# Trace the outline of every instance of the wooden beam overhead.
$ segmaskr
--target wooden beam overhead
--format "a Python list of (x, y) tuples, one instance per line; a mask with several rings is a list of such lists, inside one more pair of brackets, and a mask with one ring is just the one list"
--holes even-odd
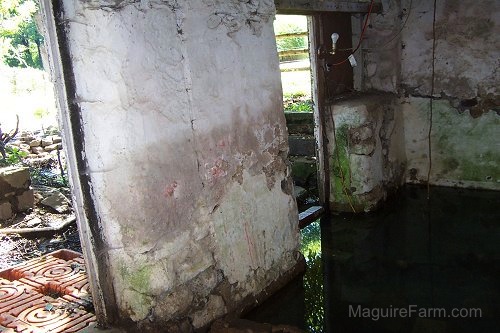
[[(275, 3), (278, 14), (308, 14), (318, 12), (340, 12), (363, 13), (368, 12), (370, 6), (370, 2), (344, 1), (334, 1), (302, 0), (275, 0)], [(381, 2), (376, 1), (373, 6), (372, 12), (377, 13), (381, 11), (382, 7)]]

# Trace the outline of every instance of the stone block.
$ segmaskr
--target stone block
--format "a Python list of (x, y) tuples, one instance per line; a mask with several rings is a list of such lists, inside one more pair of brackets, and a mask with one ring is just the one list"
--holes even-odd
[(290, 135), (288, 139), (289, 147), (289, 154), (293, 156), (316, 156), (316, 142), (314, 137), (310, 136), (302, 136)]
[(367, 94), (340, 101), (330, 107), (331, 118), (335, 121), (326, 123), (328, 156), (330, 163), (330, 208), (336, 211), (359, 212), (375, 210), (383, 202), (389, 193), (395, 191), (403, 181), (403, 174), (401, 166), (405, 159), (404, 152), (399, 148), (403, 140), (397, 129), (402, 127), (402, 119), (395, 116), (399, 113), (399, 105), (393, 95), (387, 94), (381, 94), (373, 95)]
[(292, 176), (295, 184), (304, 187), (308, 188), (316, 186), (317, 178), (317, 171), (316, 160), (311, 158), (303, 157), (299, 157), (291, 156), (290, 159), (292, 171)]
[(32, 147), (32, 152), (35, 154), (40, 154), (44, 152), (44, 149), (40, 146), (34, 146), (36, 147)]
[(21, 143), (19, 146), (20, 149), (23, 150), (28, 150), (30, 149), (30, 145), (29, 144)]
[(4, 220), (12, 217), (14, 213), (26, 210), (33, 207), (34, 203), (34, 195), (33, 190), (29, 188), (31, 182), (28, 168), (10, 167), (0, 169), (0, 199), (2, 203), (1, 208), (0, 219)]
[(36, 140), (32, 140), (29, 145), (29, 146), (33, 148), (33, 147), (37, 147), (41, 146), (41, 140), (38, 140), (34, 139)]
[(206, 306), (202, 309), (194, 313), (192, 317), (194, 327), (202, 327), (210, 323), (211, 319), (215, 317), (215, 318), (220, 317), (226, 312), (225, 304), (221, 296), (217, 295), (209, 295), (208, 300)]
[(62, 140), (61, 136), (55, 135), (53, 136), (52, 137), (52, 141), (54, 144), (57, 143), (61, 143), (62, 141)]
[(34, 193), (33, 189), (30, 189), (25, 191), (22, 194), (17, 196), (17, 206), (16, 208), (18, 212), (21, 212), (34, 207)]
[(68, 211), (69, 210), (69, 206), (70, 204), (68, 199), (61, 193), (57, 191), (56, 190), (53, 194), (41, 201), (41, 204), (49, 207), (60, 213), (63, 213)]
[(286, 112), (285, 114), (287, 126), (289, 134), (313, 135), (314, 135), (314, 128), (315, 126), (313, 113), (302, 113)]
[(13, 215), (12, 207), (10, 203), (9, 202), (5, 202), (0, 204), (0, 220), (5, 220), (10, 219)]
[(60, 149), (62, 148), (62, 144), (60, 143), (56, 143), (58, 144), (52, 144), (48, 146), (45, 146), (44, 149), (47, 153), (48, 152)]
[(28, 168), (20, 167), (6, 167), (0, 169), (0, 196), (7, 192), (11, 192), (17, 189), (28, 189), (30, 185), (30, 176)]
[(180, 288), (180, 289), (164, 297), (159, 298), (157, 301), (157, 305), (154, 310), (154, 315), (159, 318), (169, 318), (177, 315), (180, 313), (187, 311), (193, 300), (194, 295), (193, 295), (192, 291), (187, 288)]
[(51, 139), (52, 138), (43, 138), (41, 141), (41, 146), (44, 147), (48, 146), (53, 144), (53, 143)]
[(22, 142), (19, 140), (13, 140), (15, 141), (10, 141), (8, 145), (9, 146), (10, 146), (13, 147), (11, 146), (19, 147)]
[(35, 139), (35, 137), (31, 135), (27, 135), (29, 136), (24, 136), (20, 137), (20, 141), (26, 143), (28, 143)]

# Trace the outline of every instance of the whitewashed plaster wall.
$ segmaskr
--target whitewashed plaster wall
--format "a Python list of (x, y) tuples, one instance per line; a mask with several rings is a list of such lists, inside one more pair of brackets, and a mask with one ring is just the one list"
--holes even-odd
[(163, 329), (199, 328), (232, 309), (247, 296), (258, 293), (294, 266), (298, 259), (298, 232), (297, 211), (286, 161), (288, 149), (278, 61), (272, 26), (275, 5), (270, 0), (232, 1), (207, 0), (81, 1), (62, 1), (67, 40), (75, 82), (76, 95), (73, 101), (80, 110), (87, 170), (92, 186), (95, 204), (106, 246), (105, 256), (109, 256), (109, 271), (121, 320), (131, 320), (144, 329), (162, 325)]
[[(492, 0), (479, 1), (469, 0), (437, 1), (436, 16), (435, 85), (434, 93), (438, 96), (443, 95), (453, 98), (466, 99), (477, 97), (486, 98), (488, 94), (498, 95), (498, 85), (500, 77), (498, 73), (500, 42), (498, 35), (500, 28), (500, 5), (498, 1)], [(415, 95), (431, 95), (431, 74), (433, 1), (413, 0), (411, 13), (406, 26), (402, 32), (402, 83), (407, 91)], [(406, 6), (409, 9), (409, 1), (405, 0)]]
[(334, 103), (329, 109), (326, 125), (330, 171), (330, 206), (332, 210), (358, 213), (373, 210), (385, 201), (388, 195), (396, 191), (404, 182), (404, 176), (406, 159), (404, 145), (403, 121), (397, 96), (393, 94), (382, 94), (369, 94)]
[[(431, 140), (432, 167), (430, 180), (431, 184), (494, 189), (500, 189), (500, 144), (496, 138), (500, 132), (500, 100), (498, 90), (500, 79), (498, 71), (500, 55), (500, 5), (498, 1), (449, 0), (437, 2), (436, 15), (436, 29), (434, 106)], [(372, 16), (364, 44), (364, 90), (372, 89), (398, 93), (401, 97), (402, 110), (404, 117), (405, 141), (407, 161), (407, 181), (414, 183), (426, 182), (429, 165), (428, 138), (430, 119), (430, 102), (432, 74), (432, 51), (433, 1), (419, 0), (404, 0), (392, 2), (383, 2), (384, 12)]]

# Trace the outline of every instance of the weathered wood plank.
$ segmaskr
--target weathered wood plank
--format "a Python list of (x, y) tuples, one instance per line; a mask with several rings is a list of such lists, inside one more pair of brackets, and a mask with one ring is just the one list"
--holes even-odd
[(279, 56), (281, 57), (299, 55), (303, 54), (307, 54), (309, 53), (309, 49), (307, 48), (303, 49), (294, 49), (282, 51), (278, 52)]
[(292, 38), (297, 37), (308, 37), (308, 32), (306, 31), (304, 32), (298, 32), (282, 34), (276, 35), (276, 39)]
[[(288, 14), (299, 13), (304, 14), (316, 12), (341, 12), (362, 13), (369, 12), (370, 2), (340, 1), (322, 1), (300, 0), (275, 0), (275, 4), (278, 12), (278, 14)], [(381, 11), (382, 7), (380, 2), (375, 2), (372, 11), (376, 13)]]
[(302, 229), (316, 220), (324, 213), (324, 208), (320, 206), (313, 206), (311, 207), (305, 211), (300, 213), (299, 216), (299, 225), (300, 229)]

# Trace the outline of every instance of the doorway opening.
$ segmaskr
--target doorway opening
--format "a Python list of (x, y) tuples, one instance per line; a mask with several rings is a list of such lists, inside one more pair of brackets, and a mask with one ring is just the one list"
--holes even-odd
[(300, 213), (311, 207), (319, 204), (318, 182), (317, 171), (317, 147), (314, 134), (315, 130), (313, 89), (314, 81), (311, 69), (310, 40), (310, 25), (311, 17), (304, 15), (276, 15), (274, 26), (278, 54), (279, 58), (283, 93), (283, 105), (288, 129), (290, 150), (289, 155), (294, 183), (294, 191)]

